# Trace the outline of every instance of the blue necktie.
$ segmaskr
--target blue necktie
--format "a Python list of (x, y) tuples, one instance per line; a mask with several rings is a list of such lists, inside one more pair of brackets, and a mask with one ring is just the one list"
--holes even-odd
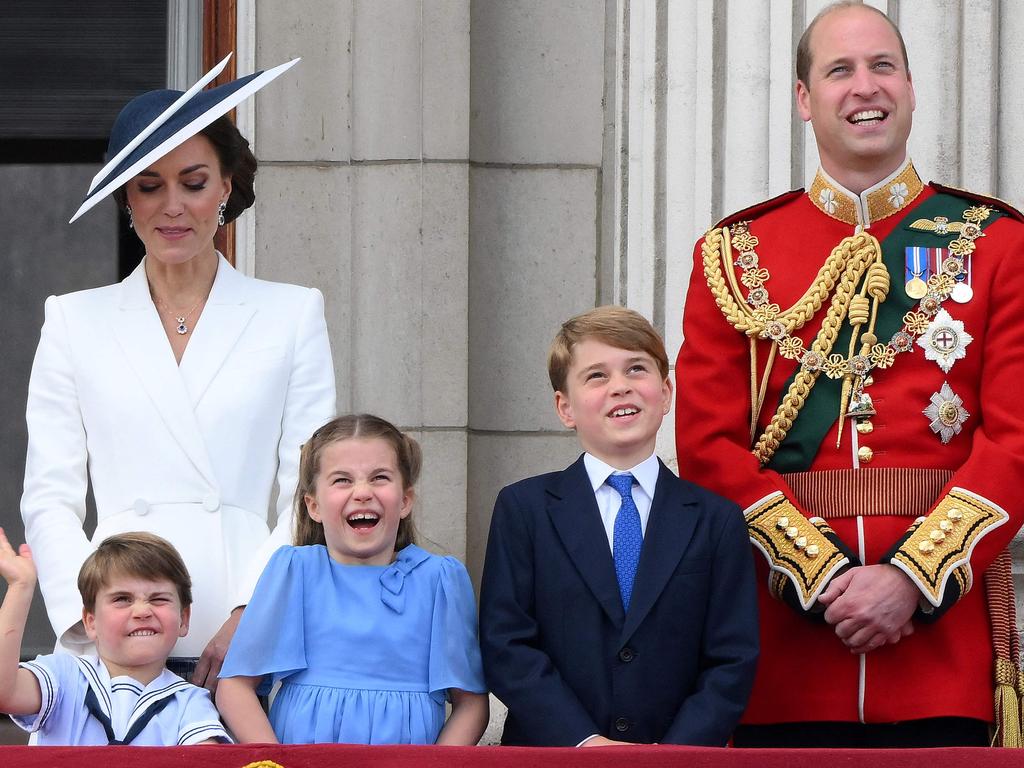
[(642, 543), (642, 534), (640, 516), (631, 493), (634, 478), (632, 474), (610, 475), (606, 482), (620, 494), (622, 501), (614, 523), (613, 538), (613, 558), (623, 606), (624, 610), (628, 612), (631, 594), (639, 562)]

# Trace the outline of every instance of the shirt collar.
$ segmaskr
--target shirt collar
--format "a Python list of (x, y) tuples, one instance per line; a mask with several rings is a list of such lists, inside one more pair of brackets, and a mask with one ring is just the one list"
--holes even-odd
[(872, 223), (906, 209), (925, 188), (909, 157), (900, 167), (886, 178), (858, 195), (846, 189), (819, 167), (808, 193), (811, 202), (826, 215), (856, 227), (867, 228)]
[[(653, 499), (660, 470), (660, 465), (656, 454), (652, 453), (649, 457), (629, 470), (648, 497)], [(592, 488), (595, 492), (604, 484), (610, 475), (623, 472), (611, 466), (589, 453), (584, 453), (584, 463)]]

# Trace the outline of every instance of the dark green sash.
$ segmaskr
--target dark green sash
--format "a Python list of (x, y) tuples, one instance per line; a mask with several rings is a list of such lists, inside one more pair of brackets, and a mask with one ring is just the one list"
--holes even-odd
[[(903, 326), (903, 316), (918, 304), (905, 293), (905, 248), (911, 246), (931, 248), (946, 248), (957, 236), (954, 232), (941, 237), (933, 232), (909, 229), (909, 225), (918, 219), (933, 219), (937, 216), (945, 216), (952, 222), (962, 221), (962, 213), (975, 203), (946, 194), (937, 194), (910, 209), (891, 234), (880, 243), (884, 262), (889, 272), (891, 283), (888, 296), (879, 307), (875, 331), (880, 343), (885, 343)], [(837, 420), (843, 379), (830, 379), (821, 373), (792, 427), (767, 466), (779, 472), (807, 471), (818, 453), (822, 442)], [(831, 353), (846, 356), (849, 350), (852, 327), (844, 321)], [(981, 225), (984, 229), (1003, 214), (994, 209), (991, 215)], [(784, 386), (779, 399), (780, 403), (798, 371), (797, 367)], [(875, 370), (872, 376), (886, 375), (886, 371)], [(901, 356), (897, 356), (894, 368), (899, 368)]]

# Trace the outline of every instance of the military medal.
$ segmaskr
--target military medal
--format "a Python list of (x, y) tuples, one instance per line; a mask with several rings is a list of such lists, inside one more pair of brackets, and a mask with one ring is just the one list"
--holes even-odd
[(960, 433), (963, 425), (969, 416), (968, 411), (964, 408), (962, 399), (952, 391), (948, 382), (944, 382), (938, 393), (933, 393), (930, 399), (930, 404), (922, 412), (929, 420), (929, 426), (932, 431), (939, 436), (943, 444), (948, 444), (953, 436)]
[(971, 285), (971, 254), (967, 254), (962, 258), (950, 256), (945, 256), (941, 263), (940, 269), (954, 278), (956, 282), (950, 293), (950, 298), (957, 303), (968, 303), (973, 297), (973, 289)]
[(954, 320), (945, 309), (940, 309), (916, 342), (925, 352), (926, 359), (936, 362), (944, 373), (948, 373), (958, 359), (963, 359), (966, 355), (966, 347), (973, 341), (973, 337), (965, 331), (963, 321)]
[(926, 281), (930, 275), (930, 264), (934, 249), (910, 246), (905, 248), (905, 291), (908, 296), (916, 300), (923, 298), (928, 292)]
[(951, 291), (950, 297), (957, 303), (968, 303), (973, 297), (973, 290), (969, 284), (965, 281), (958, 281)]

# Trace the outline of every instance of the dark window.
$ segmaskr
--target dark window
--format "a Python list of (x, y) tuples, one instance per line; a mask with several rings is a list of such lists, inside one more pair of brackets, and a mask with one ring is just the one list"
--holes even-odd
[[(97, 141), (105, 143), (117, 112), (131, 97), (143, 91), (163, 87), (166, 80), (167, 0), (4, 0), (0, 5), (0, 135), (6, 156), (10, 139), (28, 142), (62, 139), (72, 142), (53, 156), (67, 155), (72, 147)], [(29, 162), (25, 156), (3, 159), (7, 162)]]

